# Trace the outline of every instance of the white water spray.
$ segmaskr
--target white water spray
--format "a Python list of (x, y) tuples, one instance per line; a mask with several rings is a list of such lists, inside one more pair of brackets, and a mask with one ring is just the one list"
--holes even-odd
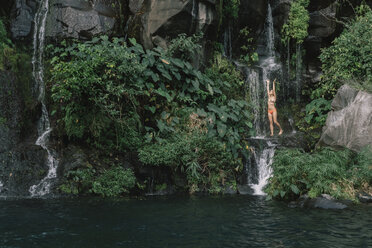
[(275, 152), (275, 147), (270, 141), (266, 141), (268, 146), (261, 151), (259, 152), (254, 152), (254, 158), (257, 166), (258, 172), (257, 184), (250, 184), (251, 187), (254, 191), (254, 195), (265, 195), (265, 194), (263, 190), (272, 174), (272, 170), (271, 166)]
[(47, 15), (49, 10), (49, 0), (41, 0), (38, 11), (35, 16), (35, 27), (33, 41), (33, 47), (34, 49), (32, 61), (33, 67), (33, 74), (35, 81), (36, 90), (39, 93), (38, 98), (42, 106), (42, 114), (38, 124), (38, 134), (39, 136), (35, 144), (40, 146), (47, 151), (48, 157), (47, 164), (49, 168), (47, 176), (44, 178), (37, 184), (30, 187), (29, 191), (32, 197), (45, 195), (51, 192), (50, 190), (52, 179), (56, 178), (58, 162), (55, 152), (50, 148), (48, 146), (49, 137), (52, 130), (50, 126), (50, 122), (48, 112), (45, 103), (45, 89), (44, 78), (43, 55), (45, 43), (45, 31)]
[(4, 186), (2, 182), (0, 180), (0, 193), (1, 193), (3, 189), (3, 185)]
[(268, 4), (267, 16), (266, 21), (267, 28), (266, 29), (266, 39), (267, 43), (266, 48), (267, 46), (267, 52), (270, 58), (275, 56), (275, 43), (274, 30), (273, 23), (272, 10), (270, 4)]

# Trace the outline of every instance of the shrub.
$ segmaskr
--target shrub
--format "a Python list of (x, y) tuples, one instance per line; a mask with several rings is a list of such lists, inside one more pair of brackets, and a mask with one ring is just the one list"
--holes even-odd
[(315, 98), (323, 97), (328, 98), (332, 98), (342, 84), (350, 80), (361, 82), (365, 82), (366, 88), (371, 89), (372, 81), (372, 41), (372, 31), (371, 27), (372, 23), (372, 10), (366, 5), (361, 5), (358, 10), (358, 14), (355, 19), (348, 23), (340, 36), (333, 41), (331, 46), (322, 50), (320, 57), (322, 63), (323, 77), (321, 83), (317, 89), (313, 92), (312, 97)]
[(91, 190), (96, 194), (100, 195), (104, 197), (112, 197), (120, 195), (124, 193), (128, 193), (130, 189), (132, 189), (135, 185), (136, 179), (132, 170), (130, 169), (125, 169), (119, 166), (116, 166), (104, 171), (93, 183)]
[(363, 186), (368, 188), (371, 182), (371, 173), (369, 168), (372, 162), (370, 153), (366, 151), (357, 155), (348, 150), (340, 151), (335, 151), (329, 148), (324, 148), (313, 153), (305, 153), (297, 149), (281, 149), (277, 151), (272, 165), (274, 173), (268, 182), (270, 182), (266, 190), (270, 197), (286, 199), (290, 199), (302, 194), (309, 194), (310, 197), (315, 197), (323, 193), (332, 195), (336, 198), (343, 198), (355, 200), (355, 193)]
[(98, 147), (107, 147), (104, 149), (126, 150), (130, 149), (135, 150), (140, 147), (144, 139), (148, 141), (167, 137), (182, 127), (183, 118), (192, 113), (209, 120), (207, 127), (210, 136), (214, 136), (226, 143), (228, 150), (234, 154), (234, 158), (238, 158), (242, 137), (252, 125), (250, 121), (249, 107), (244, 98), (243, 80), (236, 80), (238, 72), (229, 67), (227, 72), (206, 73), (197, 70), (188, 62), (177, 58), (167, 57), (167, 52), (159, 48), (144, 51), (143, 47), (134, 40), (130, 40), (133, 45), (129, 46), (121, 39), (115, 38), (111, 41), (104, 36), (85, 43), (76, 43), (69, 46), (65, 44), (54, 49), (54, 56), (51, 60), (52, 67), (52, 97), (55, 103), (55, 111), (60, 122), (60, 128), (65, 130), (70, 139), (86, 140)]
[(61, 192), (69, 194), (80, 194), (93, 193), (105, 197), (110, 197), (119, 196), (129, 192), (135, 185), (136, 179), (132, 170), (130, 169), (125, 169), (120, 166), (114, 165), (114, 166), (101, 172), (97, 172), (93, 167), (81, 168), (73, 171), (69, 171), (65, 177), (63, 183), (59, 188)]
[(168, 166), (185, 175), (188, 183), (188, 188), (191, 193), (197, 191), (208, 191), (212, 193), (217, 193), (221, 191), (221, 187), (226, 184), (229, 180), (234, 179), (234, 170), (238, 163), (234, 161), (231, 153), (227, 152), (224, 144), (215, 138), (211, 138), (205, 133), (195, 131), (192, 133), (184, 133), (176, 135), (157, 143), (145, 146), (139, 150), (139, 160), (145, 164), (153, 166)]

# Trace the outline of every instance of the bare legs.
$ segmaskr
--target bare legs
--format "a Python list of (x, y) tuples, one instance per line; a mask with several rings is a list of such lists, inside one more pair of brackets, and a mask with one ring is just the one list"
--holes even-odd
[(268, 117), (270, 124), (270, 136), (273, 136), (274, 132), (274, 130), (273, 121), (279, 128), (280, 130), (279, 133), (280, 136), (283, 132), (283, 131), (280, 125), (277, 120), (277, 112), (275, 109), (272, 114), (268, 113)]

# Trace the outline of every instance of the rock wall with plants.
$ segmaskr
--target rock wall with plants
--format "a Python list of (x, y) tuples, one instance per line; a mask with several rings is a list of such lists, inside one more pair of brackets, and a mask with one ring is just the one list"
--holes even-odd
[[(264, 55), (267, 44), (265, 27), (269, 9), (272, 13), (275, 57), (280, 61), (284, 72), (282, 80), (299, 83), (295, 96), (281, 99), (283, 114), (280, 121), (289, 128), (289, 116), (295, 120), (294, 127), (305, 140), (295, 144), (304, 144), (302, 148), (308, 151), (314, 150), (331, 105), (330, 101), (344, 81), (352, 81), (363, 90), (370, 88), (369, 49), (370, 43), (364, 45), (370, 34), (369, 30), (371, 1), (315, 0), (257, 0), (251, 1), (221, 0), (50, 0), (46, 28), (47, 48), (45, 52), (46, 64), (47, 98), (53, 129), (51, 144), (60, 153), (59, 180), (54, 186), (56, 192), (110, 196), (132, 193), (148, 193), (172, 191), (205, 192), (215, 193), (237, 191), (237, 183), (243, 182), (244, 160), (249, 157), (250, 145), (244, 140), (254, 134), (254, 110), (247, 85), (249, 81), (239, 65), (254, 68)], [(45, 175), (45, 151), (32, 144), (36, 138), (36, 124), (42, 110), (32, 86), (31, 61), (34, 20), (40, 1), (32, 0), (6, 0), (1, 8), (0, 44), (1, 96), (1, 109), (5, 110), (0, 118), (1, 147), (0, 155), (7, 158), (0, 170), (0, 181), (12, 192), (27, 194), (27, 188)], [(351, 56), (346, 58), (336, 52), (340, 49)], [(303, 192), (296, 183), (291, 192)], [(282, 193), (272, 190), (274, 197)]]

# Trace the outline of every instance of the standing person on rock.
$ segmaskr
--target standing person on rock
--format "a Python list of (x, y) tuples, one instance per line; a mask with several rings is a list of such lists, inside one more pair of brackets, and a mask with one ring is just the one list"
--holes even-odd
[(270, 124), (270, 136), (273, 136), (274, 132), (273, 120), (280, 130), (279, 133), (280, 136), (283, 132), (283, 131), (280, 125), (277, 120), (277, 111), (275, 107), (276, 98), (275, 85), (276, 78), (273, 82), (273, 90), (269, 90), (269, 86), (270, 82), (269, 80), (266, 81), (267, 83), (268, 104), (268, 117)]

